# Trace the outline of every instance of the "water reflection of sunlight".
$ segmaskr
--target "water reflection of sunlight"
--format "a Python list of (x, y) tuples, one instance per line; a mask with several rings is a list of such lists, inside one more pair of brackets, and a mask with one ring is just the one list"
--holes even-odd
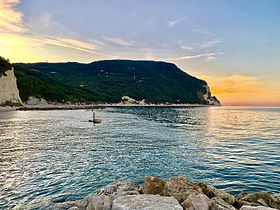
[[(223, 150), (218, 150), (210, 156), (212, 159), (225, 160), (221, 162), (215, 167), (220, 167), (231, 166), (240, 164), (244, 167), (249, 167), (259, 165), (266, 163), (264, 158), (257, 159), (254, 157), (264, 155), (271, 149), (266, 147), (267, 145), (261, 146), (268, 143), (264, 142), (259, 142), (259, 139), (263, 140), (271, 135), (275, 138), (275, 136), (279, 136), (280, 132), (275, 130), (274, 129), (280, 126), (279, 121), (276, 122), (278, 112), (274, 112), (270, 114), (274, 115), (271, 120), (267, 121), (267, 114), (264, 112), (254, 112), (250, 109), (230, 109), (222, 107), (211, 107), (209, 110), (209, 122), (208, 131), (212, 136), (209, 143), (212, 148), (223, 148)], [(269, 141), (268, 137), (267, 141)]]

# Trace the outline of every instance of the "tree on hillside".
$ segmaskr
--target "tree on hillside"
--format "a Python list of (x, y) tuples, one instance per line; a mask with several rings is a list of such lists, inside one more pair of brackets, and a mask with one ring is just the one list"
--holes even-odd
[(9, 59), (5, 59), (4, 57), (0, 56), (0, 78), (2, 75), (6, 76), (5, 71), (6, 71), (12, 68), (12, 64), (10, 63)]

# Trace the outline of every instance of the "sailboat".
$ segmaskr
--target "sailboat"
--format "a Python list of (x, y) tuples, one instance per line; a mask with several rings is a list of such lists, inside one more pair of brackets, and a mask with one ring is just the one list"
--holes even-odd
[(95, 118), (95, 113), (92, 109), (93, 116), (92, 120), (89, 120), (89, 122), (92, 122), (96, 124), (97, 123), (101, 123), (101, 119)]

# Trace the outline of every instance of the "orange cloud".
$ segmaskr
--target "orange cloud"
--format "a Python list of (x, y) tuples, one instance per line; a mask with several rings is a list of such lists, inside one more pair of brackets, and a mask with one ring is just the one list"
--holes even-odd
[(280, 86), (272, 86), (266, 81), (262, 81), (256, 77), (240, 75), (230, 75), (232, 76), (221, 77), (205, 76), (201, 76), (202, 79), (206, 80), (210, 87), (212, 94), (218, 97), (224, 105), (263, 105), (280, 106)]
[[(47, 59), (52, 61), (60, 59), (64, 61), (71, 60), (70, 57), (64, 57), (71, 54), (75, 55), (74, 51), (87, 53), (89, 58), (92, 60), (92, 53), (99, 59), (109, 58), (113, 59), (115, 57), (108, 54), (104, 54), (97, 51), (100, 47), (100, 45), (91, 42), (87, 42), (75, 39), (66, 38), (50, 37), (39, 37), (31, 36), (20, 34), (4, 33), (0, 33), (0, 46), (1, 44), (0, 53), (1, 55), (9, 58), (13, 61), (31, 62), (40, 61)], [(47, 48), (46, 45), (50, 45), (61, 48), (65, 53), (57, 52), (52, 52), (51, 55), (46, 52)], [(56, 59), (52, 59), (55, 54), (57, 57)], [(38, 52), (43, 52), (40, 59), (40, 53)], [(77, 56), (73, 56), (73, 60), (76, 57)]]
[(20, 0), (0, 0), (0, 32), (14, 32), (19, 33), (17, 32), (22, 32), (26, 31), (26, 29), (23, 24), (22, 21), (23, 14), (19, 11), (14, 8), (20, 3)]
[[(33, 34), (28, 29), (25, 25), (23, 21), (23, 15), (16, 7), (22, 0), (0, 0), (0, 55), (10, 58), (13, 61), (17, 61), (30, 62), (45, 60), (55, 60), (59, 59), (66, 60), (72, 60), (72, 58), (79, 58), (82, 56), (77, 54), (75, 51), (86, 53), (88, 57), (92, 57), (92, 54), (94, 54), (96, 59), (113, 58), (114, 56), (100, 52), (100, 48), (101, 42), (96, 43), (69, 38), (64, 38), (49, 36), (40, 36)], [(64, 48), (63, 50), (59, 49), (61, 54), (54, 52), (49, 52), (47, 48), (49, 45), (57, 47)], [(47, 23), (50, 24), (50, 20), (48, 18)], [(57, 58), (53, 59), (56, 53)], [(41, 59), (39, 57), (41, 51)], [(28, 34), (23, 32), (29, 32)]]

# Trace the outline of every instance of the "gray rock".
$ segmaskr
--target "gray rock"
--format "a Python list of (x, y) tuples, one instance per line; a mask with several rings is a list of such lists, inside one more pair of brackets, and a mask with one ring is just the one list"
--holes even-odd
[(57, 204), (55, 209), (64, 210), (106, 210), (111, 210), (112, 202), (110, 198), (108, 196), (102, 195), (98, 196), (96, 195), (94, 196), (88, 196), (81, 200), (71, 201), (59, 204)]
[(186, 200), (182, 203), (181, 204), (184, 210), (209, 210), (212, 205), (212, 203), (211, 201), (206, 195), (202, 194), (196, 195), (198, 194), (190, 194)]
[(189, 195), (193, 193), (196, 194), (201, 194), (203, 193), (201, 189), (198, 187), (194, 185), (184, 177), (182, 176), (172, 177), (169, 181), (167, 181), (164, 187), (163, 192), (162, 194), (165, 196), (171, 196), (176, 198), (180, 203), (186, 200)]
[(148, 177), (144, 177), (144, 183), (143, 190), (144, 194), (157, 194), (161, 195), (165, 185), (165, 181), (162, 180), (156, 177), (150, 176), (146, 176)]
[(264, 206), (280, 209), (280, 203), (278, 199), (277, 201), (277, 197), (273, 196), (266, 192), (256, 192), (258, 193), (253, 193), (246, 195), (239, 199), (237, 201), (238, 206), (244, 206), (242, 205), (253, 206)]
[(103, 195), (99, 195), (101, 196), (92, 196), (88, 198), (88, 204), (86, 208), (86, 210), (111, 210), (112, 203), (111, 199), (108, 198), (110, 197)]
[(76, 201), (65, 201), (67, 202), (60, 203), (56, 203), (52, 209), (51, 207), (48, 209), (53, 210), (67, 210), (74, 206), (75, 202)]
[(235, 208), (223, 200), (222, 198), (218, 197), (214, 197), (210, 200), (212, 200), (212, 205), (210, 209), (211, 210), (236, 210)]
[(141, 186), (124, 182), (113, 182), (98, 191), (97, 194), (98, 195), (106, 195), (112, 197), (113, 199), (117, 196), (124, 195), (139, 195), (142, 190)]
[(119, 196), (113, 201), (112, 210), (183, 210), (183, 209), (175, 198), (156, 195), (146, 194), (142, 194), (144, 195), (135, 195)]
[(280, 203), (280, 193), (278, 194), (273, 194), (272, 196), (275, 201)]
[(238, 194), (236, 198), (236, 200), (239, 200), (248, 195), (250, 193), (244, 192), (242, 192)]
[(199, 182), (201, 183), (196, 183), (196, 186), (200, 187), (203, 193), (206, 195), (210, 198), (215, 197), (215, 192), (212, 188), (208, 186), (203, 183)]
[(233, 204), (235, 201), (235, 197), (232, 195), (222, 190), (219, 190), (212, 186), (207, 186), (213, 190), (215, 197), (219, 197), (221, 198), (227, 203), (231, 205), (233, 205)]
[(268, 207), (260, 206), (245, 206), (247, 205), (243, 206), (239, 209), (242, 210), (276, 210), (278, 209)]
[(204, 194), (208, 196), (210, 198), (215, 197), (219, 197), (223, 199), (226, 202), (232, 206), (235, 201), (235, 197), (232, 195), (222, 190), (219, 190), (213, 186), (209, 185), (205, 185), (204, 183), (197, 183), (196, 186), (200, 187)]

